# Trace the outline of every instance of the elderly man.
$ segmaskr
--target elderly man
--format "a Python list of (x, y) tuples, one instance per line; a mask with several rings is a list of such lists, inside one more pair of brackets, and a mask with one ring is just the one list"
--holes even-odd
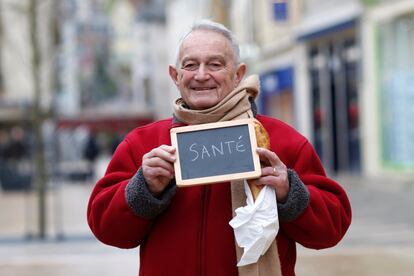
[[(162, 120), (133, 130), (118, 147), (103, 178), (97, 183), (91, 195), (88, 210), (88, 223), (95, 236), (104, 243), (122, 248), (140, 247), (140, 275), (215, 276), (248, 275), (295, 275), (294, 268), (296, 260), (296, 242), (306, 247), (318, 249), (334, 246), (340, 241), (351, 222), (351, 208), (345, 192), (337, 183), (327, 177), (319, 159), (310, 143), (292, 128), (276, 119), (256, 114), (254, 99), (259, 91), (258, 80), (253, 77), (244, 78), (247, 65), (240, 63), (238, 46), (232, 34), (222, 25), (207, 20), (196, 24), (181, 41), (176, 64), (169, 67), (169, 73), (182, 96), (175, 101), (173, 118)], [(255, 117), (270, 134), (270, 150), (259, 147), (258, 152), (263, 165), (261, 177), (250, 182), (259, 185), (267, 185), (275, 188), (280, 227), (276, 238), (266, 253), (255, 263), (246, 266), (236, 267), (241, 252), (235, 241), (233, 230), (229, 224), (238, 205), (234, 198), (240, 198), (240, 190), (235, 183), (228, 182), (182, 188), (177, 188), (174, 179), (175, 148), (171, 147), (170, 129), (178, 126), (231, 120)]]

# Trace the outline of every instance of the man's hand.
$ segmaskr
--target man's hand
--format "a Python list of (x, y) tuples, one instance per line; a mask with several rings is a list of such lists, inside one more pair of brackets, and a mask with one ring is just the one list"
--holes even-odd
[(289, 185), (287, 168), (285, 164), (281, 161), (277, 155), (273, 152), (264, 148), (257, 148), (257, 152), (259, 155), (262, 164), (261, 175), (259, 178), (250, 180), (247, 182), (259, 185), (268, 185), (274, 187), (276, 191), (276, 197), (279, 202), (283, 202), (285, 201), (289, 191)]
[(142, 167), (143, 175), (147, 183), (149, 191), (155, 196), (160, 195), (164, 190), (168, 184), (174, 177), (174, 168), (173, 163), (176, 159), (175, 154), (175, 148), (171, 146), (163, 145), (153, 149), (149, 152), (144, 155), (142, 161)]

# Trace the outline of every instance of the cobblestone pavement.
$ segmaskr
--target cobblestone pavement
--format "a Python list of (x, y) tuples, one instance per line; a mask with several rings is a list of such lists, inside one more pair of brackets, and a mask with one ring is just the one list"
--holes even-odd
[[(91, 187), (87, 185), (63, 185), (61, 189), (49, 195), (49, 202), (53, 210), (49, 213), (50, 237), (44, 242), (23, 239), (25, 232), (33, 231), (33, 219), (21, 218), (22, 214), (33, 214), (34, 198), (30, 195), (0, 193), (0, 276), (65, 276), (74, 275), (81, 276), (98, 275), (102, 276), (137, 275), (138, 265), (138, 249), (123, 250), (102, 245), (93, 239), (85, 223), (85, 213), (86, 203)], [(414, 181), (374, 180), (360, 179), (356, 177), (344, 177), (339, 179), (348, 193), (353, 209), (353, 222), (346, 236), (340, 244), (334, 248), (316, 251), (299, 247), (298, 251), (297, 276), (336, 276), (349, 275), (358, 276), (413, 275), (414, 267), (414, 214), (413, 209)], [(66, 238), (60, 241), (54, 239), (60, 232)]]

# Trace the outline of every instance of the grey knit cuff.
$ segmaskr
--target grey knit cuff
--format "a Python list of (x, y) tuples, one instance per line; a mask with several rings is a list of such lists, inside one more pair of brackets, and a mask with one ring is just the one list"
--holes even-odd
[(304, 210), (308, 206), (309, 202), (310, 194), (307, 188), (301, 180), (295, 171), (291, 169), (288, 169), (288, 178), (290, 187), (287, 198), (286, 202), (282, 203), (278, 203), (278, 210), (279, 220), (282, 222), (287, 222), (295, 220)]
[(170, 183), (159, 197), (154, 197), (149, 190), (141, 169), (141, 167), (134, 176), (129, 182), (126, 187), (125, 191), (127, 204), (133, 211), (136, 215), (148, 219), (152, 219), (156, 217), (164, 211), (169, 205), (171, 201), (175, 194), (176, 190), (175, 179), (170, 182)]

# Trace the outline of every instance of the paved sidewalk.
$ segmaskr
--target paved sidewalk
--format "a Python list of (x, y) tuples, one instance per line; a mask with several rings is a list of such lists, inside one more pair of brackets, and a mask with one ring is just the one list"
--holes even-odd
[(299, 249), (296, 271), (298, 276), (389, 276), (394, 275), (403, 276), (409, 276), (413, 275), (414, 267), (414, 247), (401, 248), (397, 247), (392, 248), (374, 247), (367, 247), (362, 246), (353, 248), (341, 248), (329, 249), (318, 251), (313, 250)]
[(351, 226), (343, 240), (334, 248), (317, 251), (299, 247), (298, 253), (297, 276), (349, 276), (387, 276), (392, 275), (405, 276), (414, 275), (414, 214), (413, 210), (414, 204), (414, 180), (383, 179), (364, 179), (346, 176), (339, 179), (349, 196), (353, 210), (353, 218)]
[(20, 242), (16, 241), (8, 243), (0, 243), (0, 276), (93, 276), (97, 275), (101, 276), (138, 275), (138, 249), (124, 250), (104, 246), (91, 238), (84, 238), (86, 239), (70, 240), (58, 242), (54, 241), (40, 242)]
[[(39, 242), (4, 244), (0, 245), (0, 276), (91, 276), (98, 275), (102, 276), (137, 275), (138, 269), (138, 249), (124, 250), (104, 246), (91, 239), (74, 241), (37, 243)], [(393, 275), (410, 276), (414, 270), (414, 248), (381, 248), (368, 247), (346, 248), (337, 248), (318, 251), (301, 248), (298, 251), (298, 261), (296, 271), (298, 276), (379, 276)]]
[[(414, 183), (389, 180), (371, 180), (345, 177), (340, 181), (348, 192), (353, 209), (353, 222), (346, 236), (340, 244), (334, 248), (317, 251), (298, 247), (297, 276), (358, 276), (413, 275), (414, 267), (414, 214), (413, 209)], [(91, 235), (85, 221), (85, 208), (91, 185), (62, 185), (62, 189), (50, 196), (49, 200), (55, 204), (50, 216), (52, 237), (62, 229), (68, 239), (61, 241), (50, 239), (44, 242), (22, 240), (22, 234), (26, 228), (25, 224), (33, 221), (16, 216), (33, 212), (33, 198), (27, 197), (29, 204), (24, 205), (23, 194), (0, 194), (0, 276), (96, 276), (138, 275), (138, 249), (123, 250), (103, 245), (95, 240)], [(17, 234), (17, 239), (4, 239), (8, 234)], [(57, 223), (61, 219), (61, 223)]]

